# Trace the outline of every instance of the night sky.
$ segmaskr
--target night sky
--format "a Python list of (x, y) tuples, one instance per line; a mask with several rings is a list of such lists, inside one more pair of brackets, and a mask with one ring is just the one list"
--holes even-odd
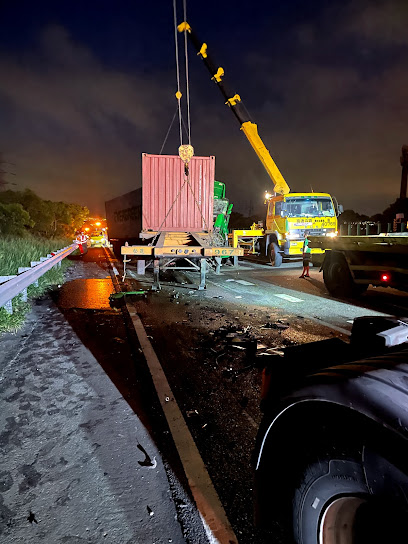
[[(187, 19), (225, 71), (225, 80), (233, 91), (240, 94), (261, 135), (292, 191), (319, 191), (332, 193), (346, 207), (367, 215), (382, 211), (399, 196), (401, 146), (408, 143), (408, 2), (404, 0), (273, 1), (231, 2), (187, 0)], [(93, 214), (104, 214), (104, 201), (141, 186), (141, 152), (159, 153), (176, 107), (176, 75), (172, 0), (130, 1), (0, 0), (0, 149), (15, 175), (5, 178), (18, 184), (11, 189), (33, 188), (42, 198), (87, 204)], [(189, 58), (192, 143), (197, 155), (216, 155), (216, 179), (227, 183), (227, 195), (240, 213), (264, 215), (263, 192), (272, 188), (268, 177), (202, 63), (190, 45)], [(180, 141), (176, 122), (163, 152), (176, 155)], [(180, 59), (184, 64), (183, 40), (179, 39)], [(182, 21), (182, 1), (178, 1), (178, 22)]]

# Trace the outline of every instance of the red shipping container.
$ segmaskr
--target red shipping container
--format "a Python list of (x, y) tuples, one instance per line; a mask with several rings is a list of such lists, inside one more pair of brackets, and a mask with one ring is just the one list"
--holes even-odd
[(189, 183), (185, 182), (184, 164), (180, 157), (175, 155), (154, 155), (142, 153), (142, 230), (165, 231), (177, 231), (198, 232), (204, 230), (212, 231), (213, 225), (213, 207), (215, 167), (215, 157), (193, 157), (189, 163)]

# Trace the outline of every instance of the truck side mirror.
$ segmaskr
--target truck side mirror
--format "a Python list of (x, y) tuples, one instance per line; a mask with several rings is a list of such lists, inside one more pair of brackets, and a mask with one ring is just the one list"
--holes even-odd
[(338, 207), (338, 213), (339, 215), (344, 212), (344, 210), (343, 205), (339, 204)]

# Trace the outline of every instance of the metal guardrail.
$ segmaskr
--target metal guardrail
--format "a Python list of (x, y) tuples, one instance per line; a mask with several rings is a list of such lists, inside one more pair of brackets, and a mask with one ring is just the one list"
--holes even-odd
[(34, 283), (38, 283), (38, 279), (53, 267), (57, 265), (61, 266), (61, 261), (78, 248), (78, 244), (72, 244), (53, 253), (48, 256), (37, 261), (31, 262), (31, 267), (20, 267), (17, 275), (4, 276), (0, 276), (0, 307), (5, 307), (9, 314), (13, 312), (12, 303), (12, 299), (23, 292), (23, 300), (27, 300), (27, 288)]
[(339, 224), (339, 233), (342, 235), (356, 236), (373, 235), (384, 233), (406, 233), (408, 230), (408, 226), (407, 222), (394, 220), (394, 222), (384, 223), (378, 222), (374, 222), (367, 220), (369, 221), (358, 222), (358, 221)]

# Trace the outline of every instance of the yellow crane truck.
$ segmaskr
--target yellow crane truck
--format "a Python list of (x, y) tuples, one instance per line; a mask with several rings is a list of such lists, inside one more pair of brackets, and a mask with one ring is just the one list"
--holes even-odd
[[(336, 236), (338, 228), (337, 217), (343, 209), (329, 193), (301, 192), (291, 193), (289, 187), (258, 133), (258, 127), (252, 120), (239, 95), (231, 92), (226, 86), (224, 80), (225, 73), (223, 68), (214, 63), (208, 52), (208, 47), (206, 43), (199, 40), (188, 22), (183, 22), (178, 27), (178, 32), (186, 32), (189, 38), (211, 75), (211, 79), (215, 82), (224, 97), (225, 103), (230, 109), (238, 121), (243, 132), (259, 158), (272, 181), (274, 195), (267, 193), (266, 200), (268, 205), (263, 239), (260, 247), (261, 253), (268, 256), (273, 266), (279, 266), (282, 262), (282, 258), (299, 257), (302, 253), (303, 243), (306, 231), (310, 234), (317, 235)], [(312, 253), (318, 253), (322, 251), (318, 248), (313, 248)]]

